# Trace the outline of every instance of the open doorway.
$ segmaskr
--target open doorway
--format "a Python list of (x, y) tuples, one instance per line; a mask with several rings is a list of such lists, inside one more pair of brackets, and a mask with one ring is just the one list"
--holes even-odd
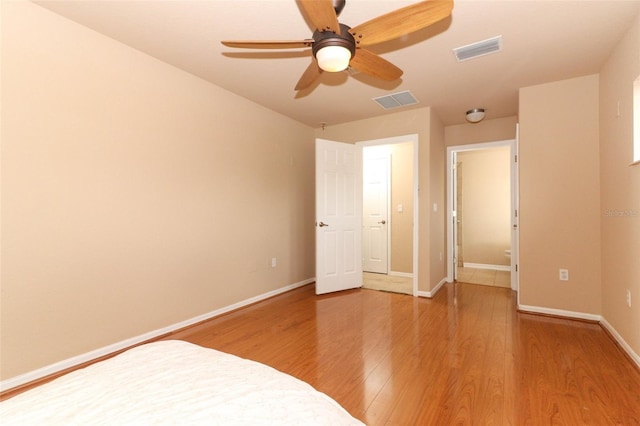
[(496, 142), (449, 147), (447, 151), (447, 199), (449, 218), (447, 229), (448, 249), (448, 281), (461, 281), (469, 283), (511, 288), (517, 291), (517, 243), (518, 239), (517, 218), (517, 149), (516, 139)]
[(363, 148), (363, 218), (362, 243), (363, 287), (372, 289), (417, 295), (417, 152), (418, 142), (417, 135), (405, 136), (360, 142)]

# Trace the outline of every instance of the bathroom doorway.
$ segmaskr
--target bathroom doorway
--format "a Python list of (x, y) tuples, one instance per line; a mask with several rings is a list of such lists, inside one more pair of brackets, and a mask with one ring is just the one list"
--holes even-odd
[(447, 228), (448, 248), (448, 282), (459, 281), (470, 283), (517, 289), (517, 145), (515, 139), (497, 142), (449, 147), (447, 151), (447, 200), (449, 219)]

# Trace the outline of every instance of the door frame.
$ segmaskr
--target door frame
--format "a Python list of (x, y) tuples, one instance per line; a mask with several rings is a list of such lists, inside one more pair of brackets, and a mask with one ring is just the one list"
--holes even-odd
[(510, 163), (511, 201), (511, 289), (515, 291), (519, 291), (519, 270), (518, 266), (519, 260), (519, 229), (518, 225), (519, 195), (519, 190), (518, 177), (519, 173), (518, 150), (518, 137), (511, 139), (491, 142), (460, 145), (447, 147), (446, 162), (447, 190), (447, 224), (446, 228), (447, 240), (447, 282), (452, 282), (455, 280), (454, 257), (455, 244), (453, 227), (455, 226), (454, 205), (454, 200), (455, 188), (453, 187), (455, 170), (453, 163), (456, 153), (460, 152), (481, 150), (507, 146), (510, 147)]
[[(412, 261), (413, 279), (413, 288), (412, 293), (414, 297), (418, 297), (418, 254), (419, 222), (419, 171), (418, 162), (419, 158), (418, 154), (419, 142), (418, 134), (409, 134), (405, 135), (357, 142), (355, 143), (363, 147), (381, 145), (390, 145), (404, 143), (411, 143), (413, 147), (413, 238), (413, 257)], [(390, 255), (387, 262), (391, 261)], [(390, 249), (390, 240), (389, 242), (389, 251)]]

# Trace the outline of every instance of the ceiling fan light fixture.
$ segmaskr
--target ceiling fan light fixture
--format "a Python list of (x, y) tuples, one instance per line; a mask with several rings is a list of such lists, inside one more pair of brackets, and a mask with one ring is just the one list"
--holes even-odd
[(484, 119), (485, 115), (485, 110), (482, 108), (473, 108), (475, 109), (468, 110), (466, 113), (466, 120), (472, 123), (476, 123), (479, 122)]
[(299, 5), (310, 25), (315, 28), (311, 39), (282, 41), (221, 41), (225, 45), (231, 47), (279, 49), (284, 48), (298, 48), (311, 47), (313, 58), (295, 86), (296, 92), (308, 88), (320, 77), (322, 71), (339, 72), (349, 69), (349, 65), (361, 72), (373, 77), (387, 81), (397, 81), (403, 74), (402, 70), (372, 51), (363, 47), (393, 40), (428, 27), (450, 16), (453, 8), (453, 0), (423, 1), (397, 9), (369, 20), (352, 28), (339, 22), (337, 18), (345, 4), (346, 0), (298, 0)]
[(351, 57), (351, 53), (348, 48), (338, 45), (330, 45), (319, 49), (316, 53), (316, 59), (320, 68), (325, 71), (330, 72), (337, 72), (342, 71), (348, 68)]

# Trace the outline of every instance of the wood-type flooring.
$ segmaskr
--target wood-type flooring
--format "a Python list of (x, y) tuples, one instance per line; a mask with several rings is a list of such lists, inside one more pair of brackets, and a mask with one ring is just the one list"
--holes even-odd
[(166, 337), (185, 340), (261, 362), (301, 379), (334, 398), (354, 416), (371, 425), (640, 425), (640, 371), (598, 324), (516, 312), (515, 294), (510, 289), (456, 283), (445, 285), (432, 300), (391, 293), (361, 289), (320, 296), (315, 296), (312, 284), (214, 319)]

